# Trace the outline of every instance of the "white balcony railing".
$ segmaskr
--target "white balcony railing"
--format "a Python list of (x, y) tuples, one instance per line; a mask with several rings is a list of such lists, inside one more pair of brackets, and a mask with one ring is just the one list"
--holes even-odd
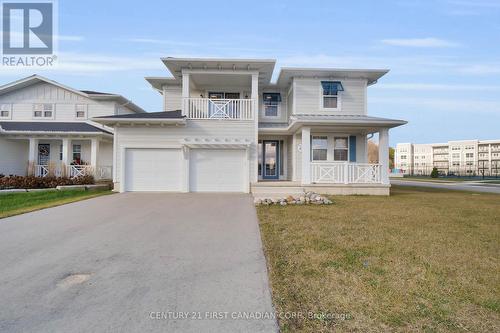
[(220, 99), (198, 98), (185, 98), (183, 101), (183, 110), (188, 119), (224, 119), (247, 120), (254, 120), (254, 99)]
[(311, 182), (314, 183), (339, 184), (377, 184), (382, 183), (381, 170), (381, 165), (379, 164), (358, 163), (344, 162), (311, 162)]
[[(112, 179), (112, 166), (98, 166), (95, 172), (93, 167), (88, 165), (71, 165), (66, 168), (66, 175), (71, 178), (88, 175), (93, 175), (97, 179)], [(35, 165), (35, 177), (46, 177), (50, 175), (54, 176), (59, 177), (63, 176), (63, 170), (61, 166), (51, 167), (47, 165)]]

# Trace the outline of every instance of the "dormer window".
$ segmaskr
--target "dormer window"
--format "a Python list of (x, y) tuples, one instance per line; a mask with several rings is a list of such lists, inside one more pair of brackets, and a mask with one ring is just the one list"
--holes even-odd
[(33, 117), (36, 118), (53, 118), (54, 113), (53, 108), (54, 110), (54, 104), (42, 103), (44, 104), (34, 104), (33, 107)]
[(264, 93), (263, 96), (264, 116), (267, 117), (278, 117), (279, 115), (279, 109), (281, 101), (281, 94), (279, 93)]
[(345, 90), (344, 89), (340, 81), (321, 81), (322, 99), (322, 108), (330, 110), (340, 110), (340, 92)]
[(11, 104), (0, 104), (0, 118), (9, 118), (10, 116), (11, 108)]

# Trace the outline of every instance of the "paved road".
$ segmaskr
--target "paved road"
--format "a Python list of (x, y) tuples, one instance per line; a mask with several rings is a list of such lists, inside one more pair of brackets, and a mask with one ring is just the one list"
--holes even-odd
[[(251, 197), (244, 195), (126, 193), (106, 196), (0, 220), (0, 332), (254, 332), (277, 332), (276, 320), (232, 319), (249, 313), (256, 316), (273, 310), (257, 220)], [(205, 312), (220, 312), (217, 317)], [(191, 319), (181, 319), (181, 313)]]
[(478, 183), (461, 182), (447, 183), (428, 182), (422, 181), (413, 181), (403, 180), (391, 179), (391, 184), (395, 185), (408, 186), (425, 187), (446, 189), (468, 191), (479, 192), (496, 193), (500, 194), (500, 185), (496, 184)]

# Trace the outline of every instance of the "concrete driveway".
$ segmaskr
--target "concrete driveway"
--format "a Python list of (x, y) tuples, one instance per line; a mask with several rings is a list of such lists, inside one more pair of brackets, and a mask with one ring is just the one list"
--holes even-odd
[(152, 332), (276, 332), (277, 327), (274, 319), (261, 319), (273, 311), (257, 220), (251, 197), (247, 195), (126, 193), (106, 196), (0, 220), (0, 332), (98, 332), (109, 331)]

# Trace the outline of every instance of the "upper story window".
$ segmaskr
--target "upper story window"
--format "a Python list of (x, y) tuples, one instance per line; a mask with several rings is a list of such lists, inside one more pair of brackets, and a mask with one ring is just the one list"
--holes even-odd
[(54, 104), (42, 103), (44, 104), (34, 104), (33, 107), (33, 117), (36, 118), (53, 118), (54, 112)]
[(9, 118), (11, 114), (11, 104), (0, 104), (0, 118)]
[(75, 114), (76, 118), (80, 119), (84, 119), (87, 118), (87, 105), (83, 104), (76, 104), (75, 107)]
[(281, 94), (279, 93), (265, 93), (263, 94), (264, 116), (267, 117), (278, 117), (280, 112)]
[(327, 136), (313, 136), (312, 139), (311, 150), (312, 148), (312, 160), (315, 161), (326, 161), (327, 159), (327, 154), (328, 150), (327, 143)]
[(338, 110), (340, 109), (341, 99), (340, 92), (345, 91), (340, 81), (321, 81), (321, 89), (322, 93), (321, 98), (321, 105), (323, 109)]

